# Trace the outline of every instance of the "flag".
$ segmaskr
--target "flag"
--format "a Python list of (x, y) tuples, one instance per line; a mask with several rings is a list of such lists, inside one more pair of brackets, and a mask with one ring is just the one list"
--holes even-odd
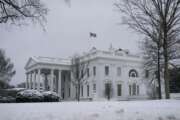
[(90, 37), (95, 37), (93, 38), (97, 37), (96, 33), (94, 33), (90, 32)]

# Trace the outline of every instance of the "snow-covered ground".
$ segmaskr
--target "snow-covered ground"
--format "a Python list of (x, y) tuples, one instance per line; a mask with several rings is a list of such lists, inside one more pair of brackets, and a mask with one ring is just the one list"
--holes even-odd
[(126, 101), (94, 102), (69, 102), (47, 103), (30, 103), (4, 104), (0, 104), (0, 120), (180, 120), (180, 101), (178, 100), (156, 100), (152, 101)]

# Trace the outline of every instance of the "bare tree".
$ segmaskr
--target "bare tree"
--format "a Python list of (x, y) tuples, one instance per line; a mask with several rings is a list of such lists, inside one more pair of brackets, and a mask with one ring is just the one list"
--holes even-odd
[[(158, 84), (158, 96), (160, 100), (162, 98), (161, 91), (161, 76), (163, 75), (164, 61), (163, 63), (164, 59), (163, 54), (162, 42), (161, 44), (158, 40), (160, 39), (154, 40), (148, 40), (148, 38), (146, 38), (142, 43), (142, 48), (143, 52), (146, 57), (145, 58), (145, 62), (144, 66), (145, 70), (149, 70), (150, 72), (156, 76), (153, 80), (157, 80)], [(173, 60), (174, 59), (179, 58), (179, 50), (178, 52), (177, 47), (174, 46), (173, 48), (169, 48), (168, 54), (169, 56), (169, 60)], [(169, 62), (169, 64), (172, 64), (170, 65), (176, 68), (176, 66)], [(158, 39), (157, 33), (158, 35), (158, 32), (157, 32), (153, 34), (155, 35), (153, 36), (157, 36)], [(151, 81), (150, 83), (152, 83)]]
[(43, 22), (47, 21), (46, 20), (45, 15), (46, 15), (48, 10), (47, 9), (43, 3), (39, 0), (0, 0), (0, 23), (7, 23), (7, 22), (15, 24), (19, 22), (21, 23), (23, 21), (27, 19), (28, 20), (30, 20), (36, 23), (37, 22), (41, 24), (43, 27)]
[[(163, 54), (161, 48), (162, 50), (162, 46), (159, 45), (159, 41), (154, 41), (150, 40), (149, 41), (147, 37), (142, 43), (142, 47), (143, 53), (145, 56), (145, 61), (144, 65), (145, 71), (144, 69), (145, 73), (147, 70), (152, 76), (156, 76), (155, 79), (151, 79), (153, 80), (157, 80), (158, 84), (158, 96), (160, 100), (162, 98), (161, 89), (161, 76), (163, 64), (162, 66), (163, 55), (162, 57)], [(150, 84), (155, 82), (149, 82)]]
[(79, 102), (80, 100), (80, 89), (83, 85), (87, 83), (87, 78), (89, 75), (88, 67), (89, 65), (89, 61), (83, 61), (79, 55), (75, 55), (72, 59), (72, 64), (71, 69), (73, 77), (73, 80), (70, 82), (74, 83), (72, 84), (75, 85), (76, 91), (76, 98)]
[[(179, 26), (180, 22), (180, 0), (121, 0), (121, 2), (115, 4), (119, 9), (125, 15), (124, 19), (124, 23), (128, 25), (129, 27), (142, 34), (151, 38), (154, 38), (154, 34), (151, 33), (159, 32), (158, 33), (159, 37), (159, 41), (161, 41), (163, 50), (164, 66), (164, 73), (165, 87), (166, 99), (170, 98), (169, 91), (169, 77), (168, 66), (169, 60), (171, 55), (170, 52), (174, 46), (175, 45), (179, 42), (180, 28)], [(154, 39), (149, 39), (152, 40)]]
[(0, 49), (0, 85), (3, 85), (1, 86), (0, 87), (3, 88), (6, 86), (8, 86), (11, 79), (15, 74), (14, 66), (12, 62), (11, 64), (10, 58), (6, 58), (5, 53), (4, 51)]

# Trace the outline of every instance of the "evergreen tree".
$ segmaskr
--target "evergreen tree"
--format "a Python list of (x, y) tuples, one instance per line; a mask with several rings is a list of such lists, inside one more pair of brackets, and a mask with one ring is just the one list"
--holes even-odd
[(0, 88), (6, 88), (8, 86), (11, 79), (15, 74), (16, 73), (14, 69), (14, 65), (11, 61), (9, 57), (8, 59), (5, 55), (5, 54), (4, 50), (0, 49)]

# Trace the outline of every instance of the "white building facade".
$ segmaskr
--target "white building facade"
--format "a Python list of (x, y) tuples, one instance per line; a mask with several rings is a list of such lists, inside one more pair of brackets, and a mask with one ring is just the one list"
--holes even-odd
[[(81, 56), (81, 61), (89, 61), (87, 69), (87, 73), (84, 79), (85, 82), (81, 84), (80, 89), (80, 99), (86, 100), (90, 99), (91, 100), (100, 100), (107, 99), (105, 91), (110, 88), (110, 98), (116, 100), (142, 99), (148, 98), (146, 84), (149, 78), (150, 79), (148, 71), (145, 71), (143, 65), (143, 58), (139, 56), (130, 54), (127, 50), (117, 49), (110, 48), (108, 51), (98, 50), (94, 48), (87, 53)], [(26, 85), (27, 89), (35, 89), (41, 91), (50, 91), (57, 92), (60, 97), (65, 100), (72, 100), (76, 99), (76, 88), (72, 81), (74, 80), (72, 71), (71, 66), (71, 59), (64, 59), (44, 57), (30, 57), (25, 67), (26, 73)]]

